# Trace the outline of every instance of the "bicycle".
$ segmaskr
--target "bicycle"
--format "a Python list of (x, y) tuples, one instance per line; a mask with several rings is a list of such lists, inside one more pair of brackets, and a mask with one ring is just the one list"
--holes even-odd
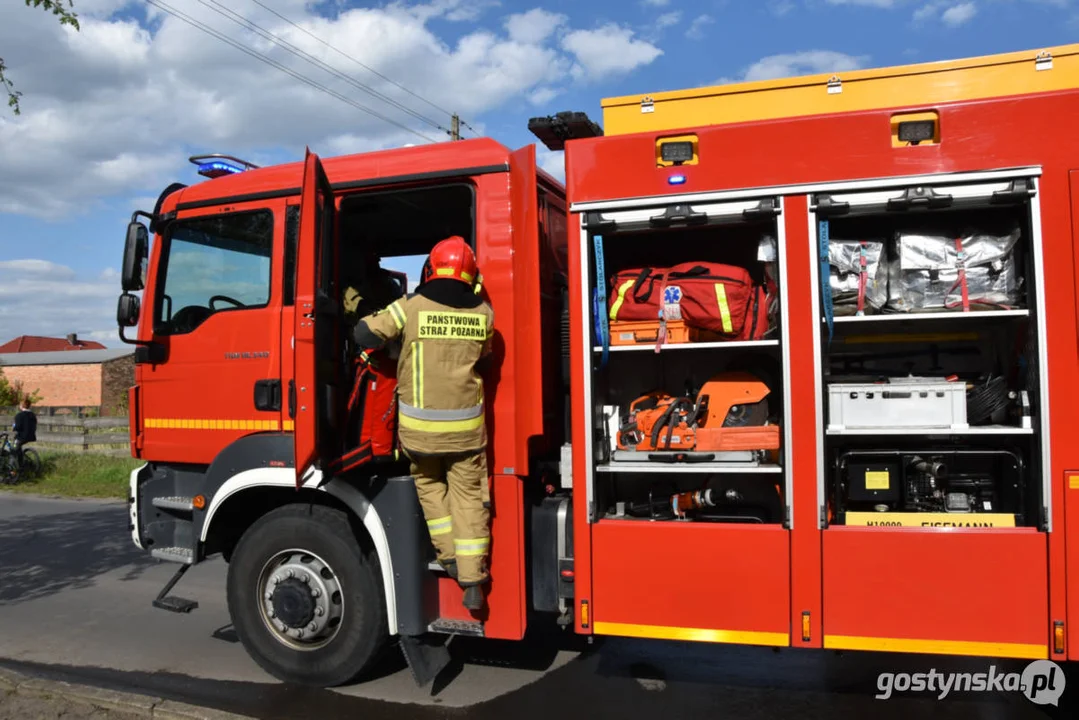
[(24, 479), (35, 477), (41, 472), (42, 466), (40, 457), (34, 449), (24, 447), (21, 451), (21, 462), (15, 451), (14, 445), (10, 442), (9, 433), (0, 433), (0, 482), (7, 484), (14, 484)]

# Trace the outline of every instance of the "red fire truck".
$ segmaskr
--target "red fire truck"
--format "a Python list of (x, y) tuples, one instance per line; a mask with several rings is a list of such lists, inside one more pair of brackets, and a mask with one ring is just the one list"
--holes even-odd
[[(531, 623), (551, 618), (579, 633), (773, 646), (1073, 660), (1079, 588), (1064, 559), (1079, 540), (1079, 450), (1072, 440), (1079, 418), (1071, 399), (1079, 386), (1077, 261), (1079, 142), (1061, 120), (1079, 113), (1079, 45), (1046, 51), (606, 100), (603, 130), (579, 113), (533, 119), (532, 131), (551, 148), (565, 150), (566, 188), (537, 168), (532, 147), (512, 152), (488, 138), (260, 168), (218, 157), (195, 158), (209, 182), (167, 188), (152, 212), (135, 214), (128, 231), (118, 316), (122, 338), (137, 345), (136, 383), (130, 395), (132, 453), (146, 464), (131, 475), (130, 530), (137, 546), (180, 567), (154, 604), (185, 613), (196, 603), (167, 594), (189, 566), (220, 554), (228, 563), (227, 596), (236, 631), (252, 658), (280, 679), (327, 686), (359, 678), (389, 639), (397, 638), (419, 682), (427, 682), (447, 659), (442, 640), (455, 633), (518, 641)], [(468, 613), (455, 581), (436, 570), (411, 478), (391, 453), (344, 471), (340, 461), (359, 447), (355, 416), (383, 410), (349, 402), (354, 380), (341, 301), (343, 287), (366, 283), (373, 257), (391, 267), (455, 233), (474, 245), (496, 316), (496, 359), (486, 377), (492, 498), (492, 578), (487, 611)]]

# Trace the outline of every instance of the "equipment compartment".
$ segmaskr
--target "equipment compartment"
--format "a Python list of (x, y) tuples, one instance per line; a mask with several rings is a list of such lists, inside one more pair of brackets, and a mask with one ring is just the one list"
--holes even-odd
[(759, 200), (584, 214), (583, 223), (588, 232), (582, 255), (587, 268), (589, 308), (587, 331), (594, 348), (585, 379), (593, 408), (590, 492), (594, 501), (592, 519), (652, 520), (782, 525), (788, 520), (787, 479), (783, 464), (786, 405), (780, 290), (783, 281), (777, 199)]
[(1038, 302), (1039, 225), (1035, 220), (1035, 182), (1027, 176), (966, 183), (939, 181), (869, 191), (822, 193), (812, 197), (814, 241), (819, 264), (820, 358), (823, 450), (822, 525), (856, 525), (866, 528), (1045, 528), (1048, 516), (1044, 476), (1041, 379), (1044, 375), (1039, 347)]
[(828, 282), (822, 289), (823, 311), (838, 318), (861, 315), (1008, 310), (1030, 308), (1030, 277), (1033, 263), (1029, 206), (1034, 191), (1031, 178), (988, 183), (932, 187), (912, 187), (861, 193), (822, 193), (813, 197), (821, 259), (828, 272)]
[(833, 471), (837, 518), (847, 525), (887, 527), (1013, 527), (1022, 524), (1028, 509), (1024, 507), (1024, 477), (1026, 469), (1019, 451), (982, 448), (944, 448), (938, 445), (934, 447), (913, 447), (901, 450), (847, 450), (839, 453)]

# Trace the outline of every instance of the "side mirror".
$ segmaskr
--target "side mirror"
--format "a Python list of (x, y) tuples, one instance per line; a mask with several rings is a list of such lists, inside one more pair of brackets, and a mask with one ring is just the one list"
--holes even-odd
[(117, 309), (117, 322), (120, 328), (133, 327), (137, 325), (139, 321), (140, 311), (140, 302), (138, 297), (125, 292), (119, 297)]
[(125, 244), (122, 268), (122, 289), (125, 294), (134, 291), (142, 290), (144, 286), (144, 274), (145, 264), (148, 254), (148, 232), (147, 227), (133, 219), (129, 224)]

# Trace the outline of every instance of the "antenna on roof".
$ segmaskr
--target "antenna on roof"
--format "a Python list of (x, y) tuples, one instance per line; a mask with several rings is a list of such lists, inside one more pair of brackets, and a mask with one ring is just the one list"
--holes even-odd
[(247, 170), (258, 169), (257, 165), (229, 155), (221, 154), (192, 155), (188, 161), (198, 166), (198, 173), (209, 178), (215, 178), (230, 174), (240, 173)]

